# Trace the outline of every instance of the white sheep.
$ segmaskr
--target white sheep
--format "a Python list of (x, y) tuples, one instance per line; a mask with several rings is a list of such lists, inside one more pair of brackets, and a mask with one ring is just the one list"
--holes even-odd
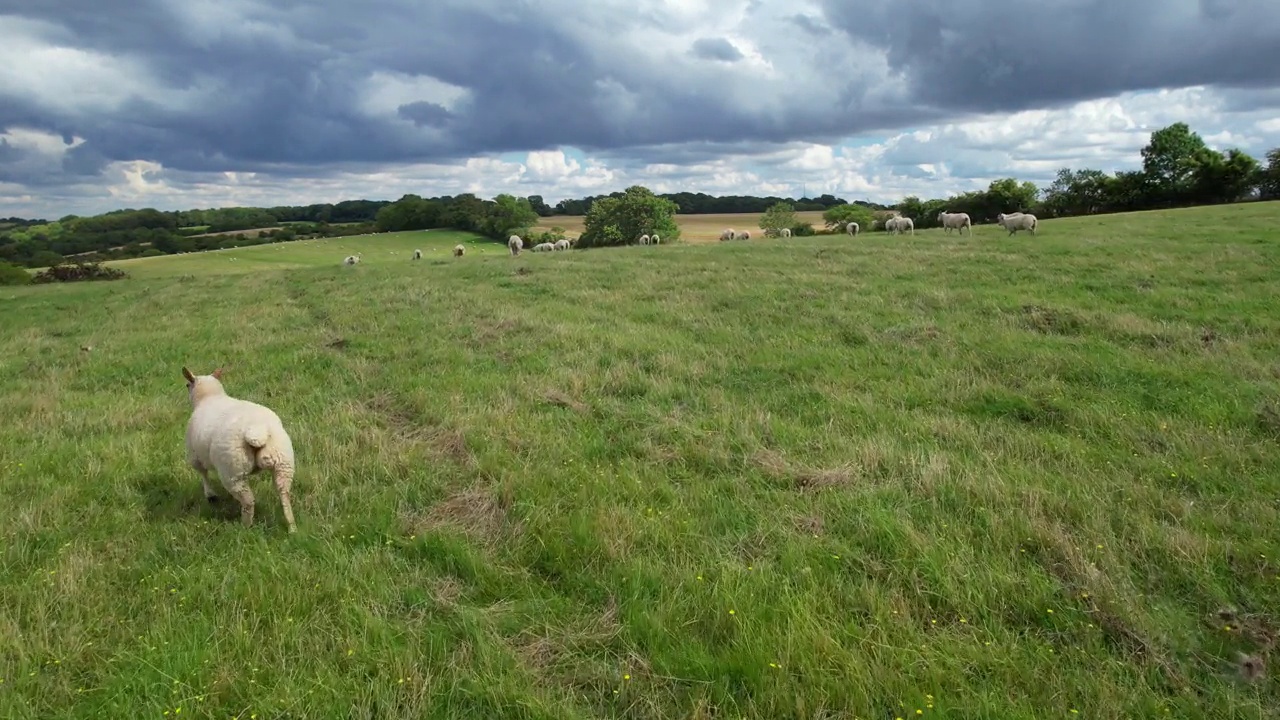
[(846, 226), (846, 231), (848, 235), (855, 236), (860, 233), (860, 225), (856, 222), (849, 222)]
[(1008, 230), (1010, 235), (1014, 234), (1019, 230), (1029, 230), (1032, 234), (1036, 234), (1038, 221), (1035, 215), (1027, 213), (1016, 212), (1011, 214), (1000, 213), (997, 217), (997, 222), (1003, 227)]
[(512, 256), (518, 256), (523, 247), (523, 240), (517, 235), (510, 235), (508, 242), (508, 246)]
[(360, 262), (361, 257), (362, 253), (358, 253), (355, 255), (349, 255), (344, 259), (343, 263), (348, 266), (352, 266)]
[(639, 238), (639, 244), (646, 246), (650, 244), (650, 236), (646, 234), (642, 234)]
[(651, 237), (651, 242), (654, 246), (660, 244), (660, 236), (655, 232)]
[(459, 244), (454, 247), (453, 252), (454, 257), (462, 257), (465, 252), (466, 247), (462, 244)]
[(788, 238), (792, 237), (792, 230), (788, 228), (784, 228), (780, 230), (781, 237)]
[(218, 497), (208, 483), (209, 470), (216, 471), (223, 485), (240, 504), (242, 523), (247, 527), (253, 524), (255, 498), (247, 482), (247, 477), (262, 470), (270, 470), (279, 494), (289, 533), (296, 532), (296, 526), (290, 502), (291, 483), (296, 469), (294, 452), (290, 438), (277, 414), (265, 406), (229, 396), (220, 382), (221, 368), (209, 375), (195, 376), (184, 366), (182, 372), (187, 382), (189, 398), (193, 408), (186, 430), (187, 463), (200, 474), (204, 494), (209, 502), (216, 502)]
[(885, 229), (896, 235), (905, 231), (910, 231), (910, 234), (914, 235), (914, 224), (911, 218), (903, 216), (892, 217), (885, 221)]
[(545, 242), (535, 245), (532, 249), (533, 252), (549, 252), (554, 250), (554, 244), (549, 242)]
[(418, 260), (422, 258), (422, 251), (419, 249), (415, 249), (413, 253), (412, 260)]
[(568, 239), (561, 239), (556, 241), (554, 245), (554, 250), (559, 251), (568, 250), (571, 244)]
[(750, 231), (744, 231), (737, 235), (738, 239), (745, 240), (750, 240)]
[(943, 211), (938, 214), (937, 218), (944, 230), (944, 234), (949, 233), (951, 229), (956, 229), (958, 233), (962, 233), (964, 228), (968, 228), (972, 236), (972, 228), (970, 216), (966, 213), (952, 213)]
[(733, 240), (735, 236), (735, 232), (732, 228), (728, 228), (723, 230), (720, 236), (720, 241), (726, 241)]

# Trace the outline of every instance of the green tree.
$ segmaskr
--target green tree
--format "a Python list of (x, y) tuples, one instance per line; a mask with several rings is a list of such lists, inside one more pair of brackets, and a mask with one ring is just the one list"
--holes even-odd
[(762, 216), (759, 222), (759, 226), (767, 237), (779, 237), (783, 229), (790, 229), (796, 226), (798, 222), (794, 208), (789, 202), (778, 202), (768, 208)]
[(1261, 175), (1259, 163), (1245, 152), (1234, 148), (1224, 154), (1206, 147), (1196, 151), (1189, 163), (1191, 170), (1187, 199), (1193, 202), (1206, 204), (1235, 202), (1249, 196), (1258, 185)]
[(1039, 190), (1033, 183), (1027, 182), (1020, 183), (1014, 178), (1003, 178), (990, 183), (987, 191), (988, 211), (993, 219), (998, 213), (1023, 212), (1029, 212), (1035, 204), (1039, 195)]
[(1280, 148), (1274, 148), (1268, 152), (1266, 156), (1268, 164), (1265, 170), (1261, 171), (1260, 187), (1263, 197), (1275, 199), (1280, 199)]
[(822, 216), (827, 230), (833, 230), (843, 233), (849, 222), (857, 222), (861, 231), (871, 230), (874, 219), (873, 212), (868, 208), (861, 205), (850, 203), (831, 207), (824, 211)]
[(639, 185), (630, 187), (619, 196), (602, 198), (594, 201), (584, 220), (584, 230), (577, 244), (579, 248), (612, 246), (634, 244), (642, 234), (660, 234), (664, 243), (678, 240), (680, 235), (675, 219), (678, 209), (675, 202), (654, 195), (649, 189)]
[(495, 197), (493, 205), (490, 209), (483, 225), (483, 232), (490, 237), (505, 241), (512, 232), (525, 230), (535, 224), (539, 217), (532, 207), (527, 198), (518, 198), (509, 194), (500, 194)]
[(538, 216), (543, 217), (547, 217), (553, 215), (553, 209), (547, 204), (542, 196), (538, 195), (529, 195), (528, 200), (531, 207)]
[(1154, 203), (1171, 204), (1184, 201), (1189, 191), (1190, 180), (1196, 164), (1195, 159), (1199, 153), (1207, 148), (1202, 138), (1185, 123), (1179, 122), (1153, 132), (1148, 145), (1140, 151), (1143, 162), (1143, 172), (1147, 176), (1150, 190), (1154, 195), (1151, 199)]

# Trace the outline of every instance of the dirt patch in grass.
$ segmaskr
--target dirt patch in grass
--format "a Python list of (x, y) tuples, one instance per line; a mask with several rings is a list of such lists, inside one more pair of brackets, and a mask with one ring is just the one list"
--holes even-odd
[(792, 462), (777, 452), (770, 450), (764, 450), (753, 456), (753, 463), (770, 477), (786, 482), (799, 489), (806, 490), (817, 490), (851, 484), (857, 478), (857, 472), (853, 467), (847, 466), (831, 468), (816, 468)]
[(484, 547), (493, 547), (521, 533), (521, 524), (510, 517), (508, 504), (490, 491), (474, 487), (456, 492), (424, 512), (402, 513), (401, 522), (404, 529), (413, 534), (422, 534), (441, 530), (458, 532)]
[(426, 445), (433, 456), (452, 462), (464, 467), (474, 467), (477, 461), (461, 432), (423, 421), (415, 409), (403, 401), (389, 394), (382, 394), (372, 398), (365, 403), (366, 408), (378, 419), (380, 425), (402, 441)]

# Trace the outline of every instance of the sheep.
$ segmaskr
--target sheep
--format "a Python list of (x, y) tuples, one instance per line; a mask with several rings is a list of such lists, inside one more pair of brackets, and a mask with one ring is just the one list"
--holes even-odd
[(1036, 234), (1038, 221), (1035, 215), (1027, 213), (1016, 212), (1011, 214), (1000, 213), (997, 217), (997, 222), (1003, 227), (1009, 231), (1009, 235), (1013, 235), (1019, 230), (1029, 230), (1032, 234)]
[(735, 239), (735, 232), (732, 228), (728, 228), (721, 232), (720, 239), (722, 241), (727, 241)]
[(343, 264), (348, 266), (352, 266), (360, 262), (361, 257), (362, 253), (358, 253), (355, 255), (349, 255), (343, 260)]
[(744, 231), (738, 235), (739, 239), (744, 240), (749, 240), (751, 236), (749, 231)]
[(548, 252), (553, 251), (555, 244), (548, 242), (536, 244), (532, 249), (533, 252)]
[(781, 237), (788, 238), (792, 237), (792, 230), (788, 228), (784, 228), (780, 230)]
[(569, 249), (571, 244), (568, 239), (559, 239), (554, 245), (554, 250), (559, 251), (565, 250)]
[(896, 216), (885, 221), (885, 228), (895, 235), (905, 231), (909, 230), (910, 234), (914, 235), (914, 224), (911, 218), (904, 216)]
[(462, 244), (459, 244), (454, 247), (453, 252), (454, 257), (462, 257), (465, 252), (466, 247)]
[(419, 249), (415, 249), (413, 253), (412, 260), (418, 260), (422, 258), (422, 251)]
[(855, 236), (860, 233), (860, 225), (856, 222), (849, 222), (846, 226), (846, 231), (848, 235)]
[(265, 469), (271, 471), (281, 502), (289, 533), (297, 532), (290, 500), (291, 485), (296, 467), (294, 452), (290, 438), (277, 414), (265, 406), (229, 396), (220, 382), (222, 368), (216, 369), (209, 375), (195, 376), (185, 365), (182, 369), (193, 410), (185, 434), (187, 462), (201, 477), (204, 495), (211, 504), (218, 499), (208, 480), (209, 470), (216, 471), (223, 485), (240, 504), (242, 525), (249, 527), (253, 522), (255, 498), (247, 482), (247, 477)]
[(646, 246), (650, 244), (650, 236), (646, 234), (642, 234), (639, 238), (638, 241), (640, 245), (644, 245)]
[(523, 247), (523, 240), (517, 235), (510, 235), (508, 242), (508, 246), (512, 256), (518, 256)]
[(968, 228), (972, 236), (972, 228), (970, 216), (966, 213), (952, 213), (943, 211), (938, 214), (937, 219), (943, 228), (945, 233), (949, 233), (951, 229), (956, 229), (958, 233), (963, 232), (963, 228)]
[(651, 237), (651, 242), (654, 246), (660, 244), (660, 236), (655, 232)]

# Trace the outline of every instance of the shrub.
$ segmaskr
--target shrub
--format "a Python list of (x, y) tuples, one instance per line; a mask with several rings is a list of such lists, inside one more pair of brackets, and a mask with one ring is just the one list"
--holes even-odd
[(36, 274), (31, 280), (32, 283), (70, 282), (123, 279), (128, 277), (126, 272), (117, 268), (106, 267), (96, 262), (79, 262), (74, 264), (64, 264), (56, 265)]
[(799, 223), (791, 226), (792, 235), (795, 237), (805, 237), (815, 235), (815, 229), (811, 223)]
[(25, 269), (7, 262), (0, 261), (0, 285), (25, 285), (31, 283), (31, 275)]

